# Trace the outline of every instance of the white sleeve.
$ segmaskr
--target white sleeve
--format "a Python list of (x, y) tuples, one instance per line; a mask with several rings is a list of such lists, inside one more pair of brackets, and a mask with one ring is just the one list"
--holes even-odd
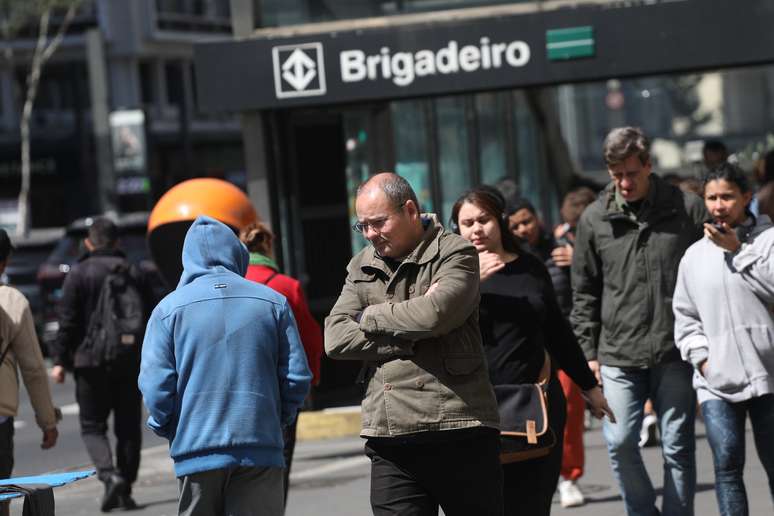
[(770, 228), (762, 233), (750, 243), (745, 243), (734, 257), (732, 263), (737, 272), (754, 293), (768, 303), (774, 302), (774, 255), (774, 228)]
[(702, 322), (699, 316), (697, 308), (691, 296), (687, 279), (686, 268), (691, 266), (686, 265), (688, 256), (684, 256), (679, 267), (677, 284), (673, 298), (673, 310), (675, 317), (675, 343), (679, 350), (683, 359), (698, 368), (708, 357), (709, 353), (708, 339), (705, 334)]

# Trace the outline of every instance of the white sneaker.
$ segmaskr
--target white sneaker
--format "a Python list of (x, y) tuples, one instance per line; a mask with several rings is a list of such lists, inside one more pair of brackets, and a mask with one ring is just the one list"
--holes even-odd
[(658, 436), (657, 434), (658, 430), (657, 425), (658, 421), (656, 415), (652, 414), (649, 414), (644, 417), (640, 435), (639, 447), (650, 447), (658, 444)]
[(574, 480), (562, 480), (559, 484), (558, 488), (560, 497), (560, 503), (563, 508), (576, 507), (581, 506), (585, 504), (585, 498)]
[(591, 413), (590, 410), (586, 410), (584, 414), (584, 430), (589, 430), (593, 429), (594, 425), (594, 418)]

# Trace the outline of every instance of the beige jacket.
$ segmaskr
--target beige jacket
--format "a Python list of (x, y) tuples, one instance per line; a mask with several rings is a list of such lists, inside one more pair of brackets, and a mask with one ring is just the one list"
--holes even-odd
[(10, 345), (10, 349), (0, 366), (0, 416), (16, 416), (19, 402), (19, 381), (18, 372), (20, 371), (34, 410), (38, 426), (43, 430), (56, 427), (55, 411), (51, 396), (46, 369), (36, 334), (32, 316), (27, 299), (18, 290), (0, 284), (0, 354)]
[[(499, 427), (499, 418), (496, 403), (488, 375), (478, 323), (479, 287), (479, 263), (475, 248), (459, 236), (444, 230), (434, 215), (418, 247), (392, 271), (370, 246), (356, 255), (350, 262), (344, 287), (325, 324), (325, 350), (332, 359), (365, 360), (370, 364), (365, 397), (362, 402), (362, 437), (389, 437), (428, 431), (447, 430), (480, 426)], [(430, 296), (424, 295), (433, 283), (439, 284)]]

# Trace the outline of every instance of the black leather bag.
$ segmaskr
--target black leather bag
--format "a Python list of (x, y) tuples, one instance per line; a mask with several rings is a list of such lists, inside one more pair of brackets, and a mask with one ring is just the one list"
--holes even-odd
[(501, 445), (500, 462), (506, 464), (547, 456), (556, 443), (556, 436), (550, 427), (548, 419), (548, 406), (547, 393), (551, 368), (550, 358), (547, 353), (538, 383), (532, 384), (511, 384), (494, 386), (501, 423)]

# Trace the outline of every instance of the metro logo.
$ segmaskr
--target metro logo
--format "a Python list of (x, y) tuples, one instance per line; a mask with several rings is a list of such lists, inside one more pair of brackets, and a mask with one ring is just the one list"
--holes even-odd
[(383, 47), (378, 55), (367, 55), (361, 50), (345, 50), (340, 53), (340, 68), (342, 81), (347, 83), (379, 79), (391, 80), (394, 84), (404, 87), (413, 83), (415, 78), (439, 74), (449, 74), (501, 68), (505, 64), (512, 67), (523, 67), (530, 61), (530, 46), (523, 41), (490, 44), (489, 38), (481, 37), (479, 46), (467, 45), (460, 48), (457, 42), (452, 40), (447, 45), (436, 52), (426, 49), (413, 52), (398, 52), (391, 55), (389, 47)]
[(304, 44), (279, 46), (272, 48), (272, 53), (274, 69), (275, 92), (278, 99), (287, 98), (325, 95), (326, 89), (322, 43), (306, 43)]

